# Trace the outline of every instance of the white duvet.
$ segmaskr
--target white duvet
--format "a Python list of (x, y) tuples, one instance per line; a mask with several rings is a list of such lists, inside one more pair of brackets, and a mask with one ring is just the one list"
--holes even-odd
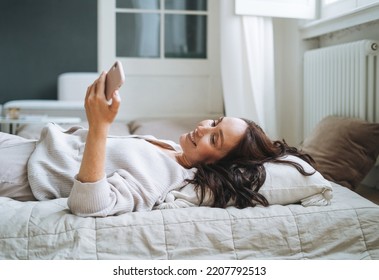
[(300, 203), (286, 206), (274, 205), (267, 208), (262, 207), (248, 208), (241, 210), (231, 207), (224, 209), (218, 209), (203, 207), (157, 210), (146, 212), (130, 213), (112, 217), (100, 218), (84, 218), (72, 215), (67, 208), (66, 199), (38, 202), (19, 202), (6, 198), (0, 197), (0, 259), (379, 259), (379, 207), (347, 189), (333, 184), (334, 194), (331, 205), (303, 207)]

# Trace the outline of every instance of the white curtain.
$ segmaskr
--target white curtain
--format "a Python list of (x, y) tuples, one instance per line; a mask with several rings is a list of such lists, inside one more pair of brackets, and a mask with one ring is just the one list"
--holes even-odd
[(220, 0), (221, 44), (221, 69), (223, 90), (225, 106), (225, 112), (227, 116), (241, 117), (253, 120), (259, 124), (271, 138), (276, 139), (278, 134), (277, 127), (274, 70), (274, 55), (273, 28), (272, 19), (267, 17), (251, 16), (238, 16), (234, 14), (234, 1), (226, 0)]

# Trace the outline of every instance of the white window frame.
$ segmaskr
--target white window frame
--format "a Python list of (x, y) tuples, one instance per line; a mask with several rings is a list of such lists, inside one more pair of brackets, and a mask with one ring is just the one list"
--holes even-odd
[[(217, 36), (217, 16), (218, 9), (213, 9), (216, 0), (208, 0), (207, 23), (207, 58), (203, 59), (175, 58), (143, 58), (121, 57), (116, 57), (116, 40), (115, 35), (116, 13), (115, 0), (98, 0), (98, 67), (100, 71), (106, 69), (116, 59), (120, 60), (128, 66), (125, 69), (126, 75), (153, 75), (157, 74), (162, 75), (166, 74), (173, 75), (188, 75), (195, 74), (202, 75), (209, 74), (210, 69), (218, 66), (213, 64), (218, 62), (219, 46)], [(161, 44), (161, 53), (164, 52)], [(204, 12), (200, 14), (206, 14)], [(162, 37), (161, 42), (162, 45)]]

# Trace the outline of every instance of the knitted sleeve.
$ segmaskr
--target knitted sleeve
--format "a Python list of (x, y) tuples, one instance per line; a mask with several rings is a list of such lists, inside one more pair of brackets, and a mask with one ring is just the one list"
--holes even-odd
[(72, 213), (79, 216), (90, 216), (103, 217), (113, 215), (118, 215), (129, 212), (142, 211), (150, 211), (154, 206), (157, 200), (168, 191), (164, 185), (153, 184), (146, 182), (145, 178), (137, 178), (124, 170), (117, 170), (116, 172), (94, 183), (82, 183), (75, 178), (72, 190), (68, 198), (68, 205)]

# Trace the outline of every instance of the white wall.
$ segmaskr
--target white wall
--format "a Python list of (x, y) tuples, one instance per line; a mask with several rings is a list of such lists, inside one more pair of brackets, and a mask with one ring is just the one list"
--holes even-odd
[(324, 35), (319, 38), (321, 48), (327, 46), (339, 44), (365, 39), (370, 39), (379, 40), (379, 20), (363, 24)]
[(302, 110), (303, 104), (303, 98), (302, 67), (303, 60), (302, 55), (304, 50), (318, 46), (318, 40), (308, 40), (305, 44), (302, 42), (298, 28), (298, 20), (292, 19), (274, 18), (274, 25), (275, 61), (276, 88), (277, 98), (278, 118), (279, 122), (278, 125), (280, 137), (285, 139), (289, 145), (298, 146), (303, 139), (303, 114)]
[(300, 78), (300, 68), (298, 65), (300, 58), (298, 55), (298, 43), (299, 38), (297, 33), (297, 21), (290, 19), (283, 19), (275, 18), (274, 23), (275, 62), (275, 79), (277, 99), (278, 117), (278, 129), (280, 138), (284, 138), (289, 144), (294, 145), (298, 143), (300, 130), (301, 130), (301, 112), (299, 109), (301, 106), (301, 91), (299, 82)]

